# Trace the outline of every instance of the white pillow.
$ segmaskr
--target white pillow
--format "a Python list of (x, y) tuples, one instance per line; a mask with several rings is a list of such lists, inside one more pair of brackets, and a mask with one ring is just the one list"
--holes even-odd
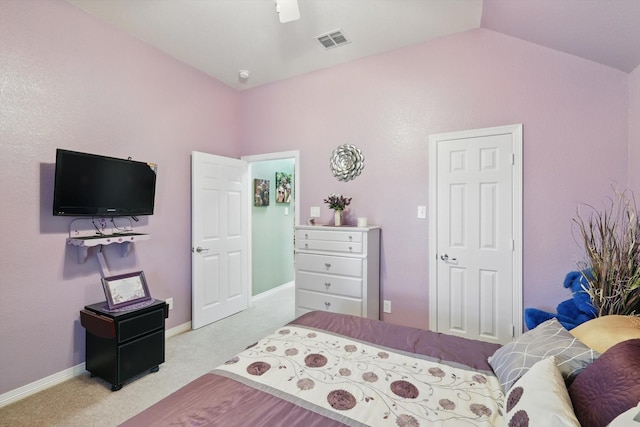
[(640, 427), (640, 401), (638, 405), (632, 408), (621, 414), (612, 421), (607, 427)]
[(556, 364), (555, 357), (551, 356), (536, 363), (518, 380), (508, 392), (506, 402), (506, 410), (503, 425), (558, 427), (581, 427), (574, 413), (573, 409), (564, 380)]

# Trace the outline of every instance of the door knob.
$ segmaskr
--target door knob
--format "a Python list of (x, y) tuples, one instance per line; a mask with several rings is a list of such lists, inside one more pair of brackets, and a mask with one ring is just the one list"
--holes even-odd
[(205, 252), (209, 250), (208, 248), (197, 247), (195, 251), (198, 253), (200, 253)]
[(446, 262), (449, 261), (454, 262), (458, 260), (455, 258), (451, 258), (447, 255), (449, 254), (442, 254), (440, 257), (440, 259)]

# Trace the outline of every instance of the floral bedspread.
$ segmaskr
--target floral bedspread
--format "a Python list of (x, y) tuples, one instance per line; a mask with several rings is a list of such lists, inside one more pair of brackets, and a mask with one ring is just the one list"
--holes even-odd
[(394, 426), (409, 427), (442, 425), (461, 426), (491, 426), (500, 424), (503, 417), (504, 396), (497, 377), (483, 373), (419, 358), (414, 355), (375, 346), (318, 330), (295, 326), (286, 326), (265, 338), (216, 369), (213, 373), (229, 377), (255, 388), (262, 390), (348, 425)]

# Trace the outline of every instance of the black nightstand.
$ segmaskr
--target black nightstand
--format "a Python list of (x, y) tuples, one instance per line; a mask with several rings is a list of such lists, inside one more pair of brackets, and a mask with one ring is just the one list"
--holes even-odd
[(80, 311), (81, 323), (86, 330), (86, 369), (90, 372), (92, 377), (97, 376), (112, 384), (112, 391), (116, 391), (122, 388), (123, 383), (133, 377), (146, 371), (155, 372), (159, 371), (159, 365), (165, 361), (165, 320), (168, 316), (168, 306), (164, 301), (154, 300), (152, 304), (142, 308), (115, 312), (106, 310), (106, 302), (89, 305)]

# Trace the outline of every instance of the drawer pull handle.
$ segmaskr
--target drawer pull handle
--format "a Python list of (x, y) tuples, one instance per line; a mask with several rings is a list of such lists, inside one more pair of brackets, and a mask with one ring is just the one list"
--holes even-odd
[(352, 247), (350, 246), (348, 247), (349, 251), (352, 251)]
[(308, 243), (304, 243), (306, 244), (304, 246), (306, 250), (308, 247)]
[(326, 282), (324, 284), (327, 290), (330, 288), (331, 284), (332, 283)]
[(348, 237), (349, 241), (351, 241), (353, 237), (350, 235)]
[(326, 302), (324, 303), (327, 310), (330, 308), (331, 304), (330, 302)]
[(326, 263), (324, 264), (327, 270), (331, 268), (331, 264), (330, 263)]
[(308, 234), (305, 234), (305, 239), (308, 239)]

